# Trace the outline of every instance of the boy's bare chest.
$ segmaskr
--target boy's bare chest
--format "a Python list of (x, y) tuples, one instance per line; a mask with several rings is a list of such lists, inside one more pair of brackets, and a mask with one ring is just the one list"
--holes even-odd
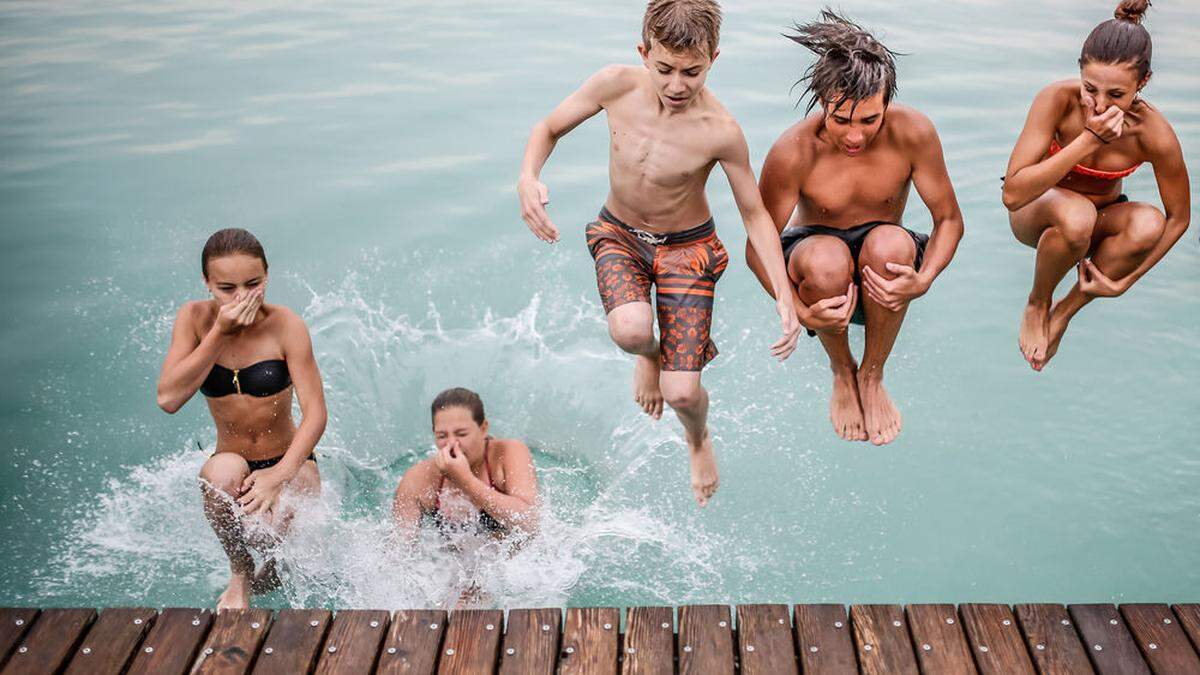
[(663, 121), (659, 119), (609, 114), (610, 160), (613, 169), (630, 178), (638, 178), (665, 185), (671, 185), (690, 181), (702, 172), (705, 177), (713, 164), (715, 152), (713, 139), (707, 137), (701, 124), (684, 119)]
[(908, 194), (912, 168), (909, 160), (896, 151), (872, 157), (851, 158), (838, 156), (819, 158), (814, 162), (801, 185), (800, 199), (805, 215), (818, 221), (839, 226), (845, 224), (835, 222), (844, 216), (856, 220), (864, 217), (892, 220), (901, 216)]

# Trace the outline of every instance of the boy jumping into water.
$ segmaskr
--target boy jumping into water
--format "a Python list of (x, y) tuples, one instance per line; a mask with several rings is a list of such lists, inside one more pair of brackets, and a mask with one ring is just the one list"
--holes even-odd
[[(808, 110), (820, 103), (820, 110), (792, 126), (776, 141), (765, 160), (760, 183), (761, 195), (778, 229), (790, 279), (798, 291), (798, 319), (823, 345), (834, 373), (830, 416), (836, 433), (845, 440), (868, 440), (879, 446), (895, 439), (901, 430), (901, 415), (882, 385), (884, 366), (900, 329), (909, 302), (925, 293), (950, 261), (964, 230), (962, 218), (944, 161), (937, 132), (929, 119), (914, 109), (890, 103), (897, 88), (893, 54), (864, 29), (826, 9), (819, 21), (799, 26), (790, 38), (819, 56), (803, 78), (812, 97)], [(933, 217), (932, 238), (900, 226), (910, 188), (913, 184)], [(851, 322), (865, 324), (865, 351), (859, 366), (850, 351), (846, 327)], [(747, 262), (769, 292), (778, 287), (754, 250), (747, 249)]]
[[(635, 357), (634, 399), (652, 418), (660, 419), (664, 402), (673, 408), (682, 423), (691, 458), (691, 484), (697, 502), (704, 507), (718, 487), (718, 474), (707, 424), (708, 395), (701, 383), (701, 370), (718, 352), (709, 335), (715, 285), (727, 265), (728, 255), (717, 235), (703, 188), (712, 169), (719, 162), (728, 178), (753, 250), (758, 251), (782, 321), (783, 337), (772, 346), (772, 353), (783, 360), (794, 349), (799, 330), (793, 294), (776, 236), (755, 184), (746, 142), (738, 124), (704, 84), (717, 52), (721, 12), (714, 0), (651, 0), (644, 16), (639, 66), (610, 65), (597, 72), (533, 128), (525, 153), (518, 185), (522, 217), (539, 240), (557, 242), (560, 233), (547, 214), (548, 192), (538, 175), (559, 138), (602, 110), (606, 111), (610, 133), (610, 191), (598, 219), (586, 227), (587, 244), (596, 264), (597, 280), (613, 341)], [(656, 309), (651, 305), (651, 285), (655, 285)], [(659, 339), (654, 334), (655, 309), (658, 317)]]

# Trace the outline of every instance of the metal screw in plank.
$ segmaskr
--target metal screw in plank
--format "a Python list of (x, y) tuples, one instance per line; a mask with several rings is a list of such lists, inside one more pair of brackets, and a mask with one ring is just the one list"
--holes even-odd
[(319, 621), (315, 620), (313, 620), (309, 622), (311, 627), (316, 627), (319, 625)]
[(1002, 620), (1002, 625), (1006, 626), (1010, 626), (1011, 624), (1011, 620), (1007, 619)]
[(438, 626), (438, 624), (436, 623), (431, 623), (429, 627), (432, 630), (436, 630)]
[(630, 654), (635, 654), (636, 652), (636, 648), (630, 647), (625, 651)]
[(152, 646), (146, 646), (144, 650), (145, 653), (153, 653), (154, 649)]
[(922, 645), (923, 652), (924, 651), (930, 651), (932, 646), (927, 643), (926, 643)]
[(899, 627), (903, 624), (898, 620), (895, 620), (892, 622), (894, 627)]
[[(670, 624), (666, 622), (662, 622), (661, 627), (664, 629), (668, 629), (670, 626)], [(545, 627), (544, 630), (546, 629)]]
[(373, 628), (377, 628), (379, 626), (379, 622), (376, 620), (372, 620), (369, 625)]
[(209, 647), (204, 650), (205, 655), (210, 655), (214, 652), (213, 648)]
[(863, 648), (864, 648), (865, 651), (872, 651), (874, 647), (870, 644), (865, 644)]
[(721, 621), (719, 621), (718, 625), (723, 628), (727, 626), (727, 622), (723, 620)]
[(781, 624), (781, 625), (785, 623), (785, 621), (783, 618), (779, 618), (781, 619), (778, 619), (778, 623)]
[(23, 654), (28, 652), (28, 647), (23, 645), (18, 650), (18, 652)]
[(85, 655), (89, 655), (92, 651), (90, 647), (86, 647), (82, 648), (81, 653)]
[(1071, 622), (1067, 619), (1062, 619), (1060, 623), (1064, 626), (1069, 626)]
[(575, 650), (574, 651), (574, 647), (570, 646), (566, 647), (564, 651), (568, 654), (573, 654)]
[(1157, 650), (1158, 646), (1156, 643), (1149, 643), (1148, 647), (1152, 650)]
[(1113, 618), (1114, 619), (1110, 619), (1109, 623), (1112, 625), (1118, 625), (1118, 623), (1119, 623), (1117, 619)]
[(980, 652), (985, 653), (989, 652), (989, 648), (985, 645), (980, 645), (979, 648)]
[(745, 649), (746, 649), (747, 652), (754, 652), (755, 650), (754, 646), (752, 645), (747, 645)]
[(839, 621), (835, 621), (834, 626), (839, 629), (843, 627), (843, 622)]
[(1045, 645), (1040, 643), (1036, 645), (1036, 649), (1040, 651), (1044, 651), (1045, 649)]
[(1163, 623), (1168, 625), (1172, 623), (1171, 619), (1169, 618), (1164, 618), (1163, 621)]
[(817, 653), (819, 650), (818, 646), (809, 646), (809, 651), (812, 653)]
[(396, 647), (390, 647), (386, 650), (388, 654), (395, 654), (397, 651)]
[(200, 621), (197, 617), (197, 619), (193, 619), (192, 624), (194, 626), (198, 626), (200, 625)]
[(1094, 650), (1097, 651), (1102, 651), (1103, 647), (1099, 644), (1095, 644), (1094, 646)]
[(140, 625), (144, 621), (140, 618), (135, 618), (132, 622), (136, 625)]
[(454, 655), (455, 651), (453, 648), (448, 648), (445, 653), (450, 656)]
[(611, 630), (612, 628), (612, 624), (610, 623), (605, 623), (602, 627), (606, 630)]
[(689, 653), (692, 651), (692, 647), (690, 645), (686, 645), (682, 648), (684, 652)]
[(954, 619), (949, 617), (948, 616), (945, 620), (946, 624), (950, 625), (954, 624)]
[(511, 656), (511, 655), (515, 654), (515, 649), (513, 648), (510, 648), (506, 649), (506, 654)]
[(493, 626), (495, 625), (490, 623), (485, 626), (486, 630), (490, 631), (494, 630), (495, 626)]
[(20, 626), (24, 625), (25, 621), (22, 619), (17, 619), (16, 618), (15, 623), (16, 626)]
[(256, 630), (260, 628), (261, 624), (258, 622), (254, 622), (251, 624), (251, 628)]
[(274, 650), (273, 647), (268, 647), (264, 648), (263, 653), (268, 655), (273, 654)]
[(338, 650), (336, 646), (329, 646), (327, 651), (330, 653), (334, 653)]

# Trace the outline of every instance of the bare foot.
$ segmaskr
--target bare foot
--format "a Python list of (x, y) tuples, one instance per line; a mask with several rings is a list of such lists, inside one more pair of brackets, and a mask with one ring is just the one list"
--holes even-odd
[(279, 588), (281, 584), (281, 580), (278, 574), (278, 566), (274, 558), (268, 558), (257, 571), (251, 580), (249, 588), (252, 594), (263, 594)]
[(691, 471), (691, 484), (696, 501), (700, 507), (705, 507), (719, 486), (719, 478), (714, 451), (709, 432), (706, 427), (701, 441), (696, 444), (688, 440)]
[(833, 390), (830, 402), (830, 416), (835, 432), (841, 438), (848, 441), (868, 441), (855, 368), (835, 370), (833, 378)]
[(656, 420), (661, 418), (664, 402), (659, 383), (660, 369), (657, 354), (654, 358), (641, 355), (635, 355), (635, 368), (633, 385), (635, 402), (642, 408), (644, 412)]
[(1019, 331), (1019, 346), (1024, 357), (1035, 370), (1039, 370), (1037, 363), (1044, 359), (1047, 347), (1047, 326), (1050, 315), (1050, 307), (1048, 303), (1044, 305), (1030, 302), (1025, 306)]
[(228, 586), (218, 599), (217, 604), (217, 611), (249, 609), (250, 583), (247, 575), (232, 574)]
[[(1044, 356), (1039, 362), (1034, 364), (1034, 369), (1040, 372), (1056, 353), (1058, 349), (1062, 338), (1067, 328), (1069, 321), (1061, 311), (1052, 311), (1049, 323), (1047, 348)], [(1054, 309), (1058, 309), (1057, 303)]]
[(901, 414), (888, 395), (880, 377), (865, 376), (860, 368), (857, 379), (863, 409), (868, 440), (876, 445), (883, 445), (895, 439), (901, 431), (902, 425)]

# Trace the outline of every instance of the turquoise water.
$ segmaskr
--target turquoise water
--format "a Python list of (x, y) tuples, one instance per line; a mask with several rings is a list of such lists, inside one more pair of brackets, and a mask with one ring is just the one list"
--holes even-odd
[[(514, 186), (523, 144), (532, 123), (603, 63), (633, 60), (643, 3), (288, 3), (251, 9), (238, 2), (3, 3), (0, 7), (0, 314), (0, 537), (0, 604), (206, 605), (218, 595), (228, 567), (200, 511), (194, 477), (215, 432), (198, 399), (172, 417), (157, 410), (152, 392), (176, 307), (202, 295), (197, 253), (209, 232), (240, 225), (260, 235), (272, 263), (269, 299), (300, 311), (309, 323), (327, 388), (331, 424), (319, 447), (327, 491), (287, 543), (288, 585), (264, 603), (388, 607), (445, 602), (466, 579), (482, 584), (496, 605), (682, 603), (708, 601), (1200, 601), (1200, 458), (1196, 444), (1200, 333), (1200, 256), (1194, 227), (1154, 271), (1120, 300), (1095, 303), (1079, 315), (1047, 372), (1032, 374), (1016, 349), (1017, 321), (1032, 274), (1033, 253), (1011, 239), (997, 181), (1034, 92), (1050, 80), (1070, 76), (1083, 36), (1111, 11), (1111, 2), (1036, 3), (983, 0), (921, 7), (871, 0), (845, 6), (900, 52), (900, 100), (923, 110), (937, 123), (966, 220), (966, 235), (953, 264), (911, 311), (889, 367), (889, 385), (906, 418), (901, 438), (885, 448), (839, 442), (827, 423), (828, 371), (818, 343), (807, 339), (784, 366), (768, 358), (777, 329), (772, 306), (742, 262), (744, 235), (725, 180), (715, 173), (709, 190), (718, 228), (733, 257), (716, 302), (715, 338), (723, 352), (707, 372), (723, 484), (715, 502), (701, 513), (692, 502), (677, 421), (650, 422), (629, 401), (630, 362), (608, 341), (582, 231), (606, 195), (605, 127), (594, 119), (562, 142), (544, 174), (564, 241), (551, 248), (535, 240), (518, 217)], [(383, 547), (390, 493), (402, 472), (429, 450), (427, 403), (443, 387), (462, 384), (482, 392), (497, 434), (524, 438), (534, 449), (550, 514), (544, 538), (512, 555), (484, 547), (464, 565), (437, 553), (405, 559)], [(818, 6), (748, 0), (727, 3), (721, 54), (709, 83), (746, 129), (756, 169), (776, 136), (798, 116), (787, 90), (808, 60), (780, 31)], [(1195, 176), (1200, 149), (1200, 5), (1164, 1), (1150, 11), (1156, 71), (1147, 95), (1174, 123)], [(1151, 170), (1126, 181), (1131, 196), (1158, 203)], [(927, 230), (928, 215), (914, 196), (907, 225)]]

